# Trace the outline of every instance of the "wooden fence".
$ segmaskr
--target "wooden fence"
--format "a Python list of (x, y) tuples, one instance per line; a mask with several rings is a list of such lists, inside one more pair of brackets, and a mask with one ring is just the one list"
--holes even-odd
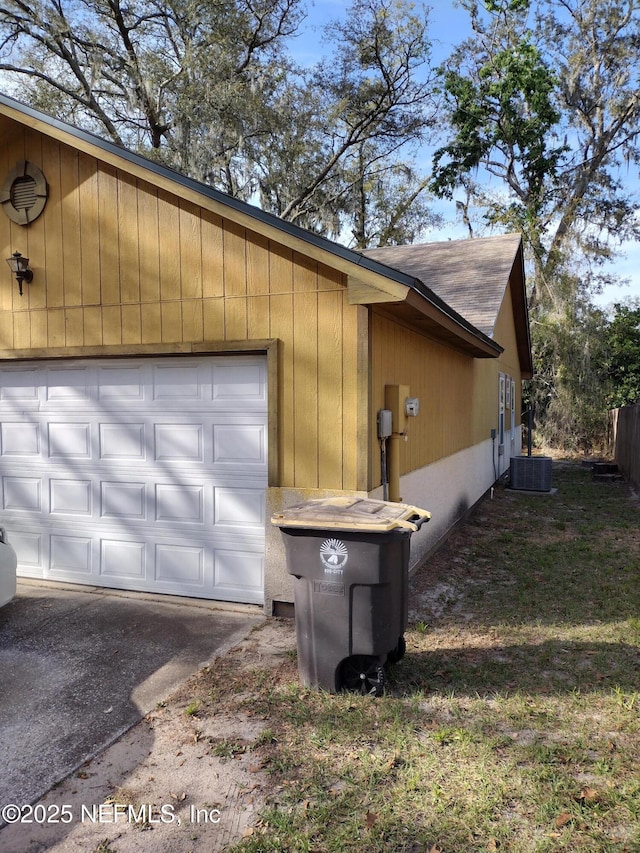
[(625, 478), (631, 482), (635, 488), (640, 488), (640, 404), (616, 409), (611, 411), (611, 431), (612, 447), (614, 458)]

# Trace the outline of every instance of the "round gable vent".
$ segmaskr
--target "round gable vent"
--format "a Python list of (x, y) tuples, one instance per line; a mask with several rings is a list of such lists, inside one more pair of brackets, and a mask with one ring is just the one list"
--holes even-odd
[(21, 161), (16, 166), (7, 176), (0, 191), (0, 205), (8, 217), (14, 222), (21, 225), (26, 225), (35, 220), (43, 211), (47, 200), (48, 190), (43, 173), (34, 165), (26, 161)]

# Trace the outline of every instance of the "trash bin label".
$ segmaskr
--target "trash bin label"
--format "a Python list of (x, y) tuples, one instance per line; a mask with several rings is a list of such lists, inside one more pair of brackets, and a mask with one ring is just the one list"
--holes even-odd
[(345, 586), (343, 583), (339, 583), (326, 581), (313, 581), (313, 592), (316, 593), (341, 596), (345, 596)]
[(320, 547), (320, 558), (326, 573), (341, 574), (348, 559), (348, 549), (343, 541), (332, 538), (323, 541)]

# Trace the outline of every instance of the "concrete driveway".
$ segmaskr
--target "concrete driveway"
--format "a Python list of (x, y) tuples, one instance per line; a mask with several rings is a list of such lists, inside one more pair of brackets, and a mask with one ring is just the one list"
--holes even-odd
[(255, 607), (223, 606), (217, 603), (62, 585), (42, 585), (29, 581), (19, 582), (16, 599), (0, 611), (0, 805), (35, 803), (57, 782), (112, 743), (199, 668), (242, 639), (255, 626), (265, 621), (261, 610)]

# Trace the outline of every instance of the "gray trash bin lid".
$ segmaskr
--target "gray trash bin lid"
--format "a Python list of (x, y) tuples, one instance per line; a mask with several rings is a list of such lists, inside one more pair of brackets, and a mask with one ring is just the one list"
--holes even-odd
[(431, 517), (430, 512), (407, 504), (347, 496), (339, 496), (312, 500), (285, 509), (273, 515), (271, 519), (272, 524), (284, 528), (332, 529), (350, 531), (387, 532), (396, 529), (402, 529), (414, 532)]

